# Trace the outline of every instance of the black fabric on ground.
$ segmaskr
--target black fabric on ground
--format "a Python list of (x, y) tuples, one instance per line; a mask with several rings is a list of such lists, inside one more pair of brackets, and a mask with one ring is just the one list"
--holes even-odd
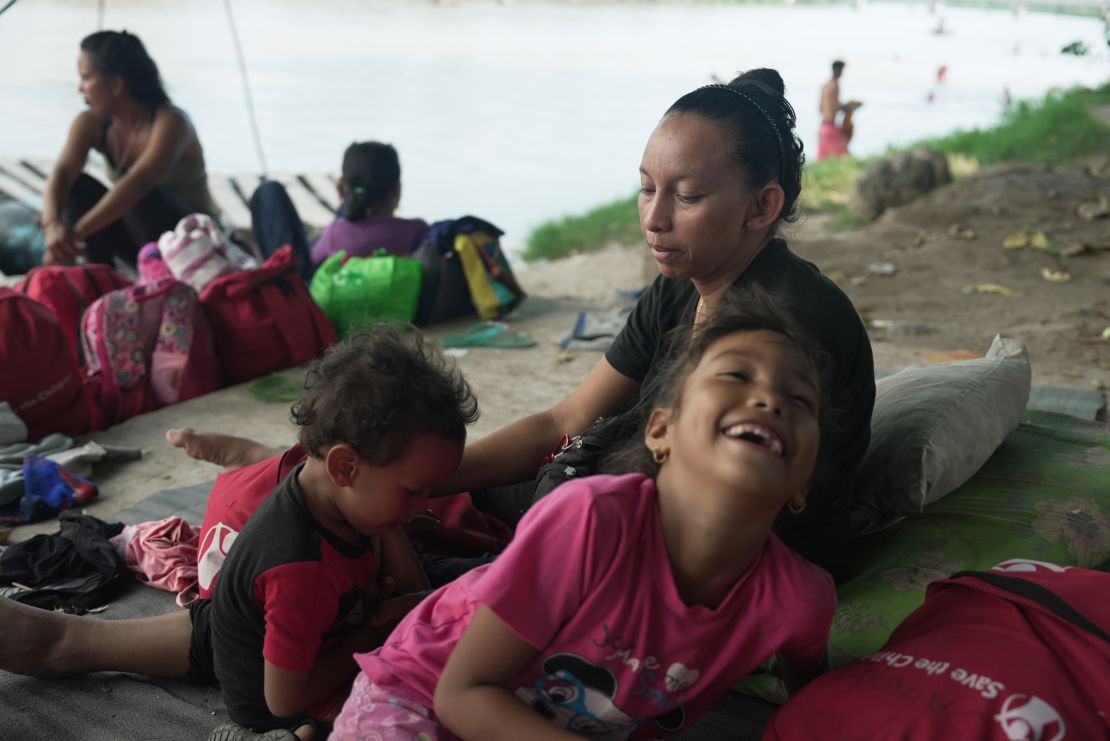
[(11, 598), (22, 603), (46, 609), (62, 609), (77, 615), (110, 602), (118, 590), (125, 566), (108, 539), (118, 534), (123, 528), (122, 523), (105, 523), (97, 518), (81, 514), (76, 510), (68, 510), (59, 515), (60, 531), (54, 534), (41, 534), (6, 548), (0, 556), (0, 583), (26, 585), (33, 589), (12, 594)]

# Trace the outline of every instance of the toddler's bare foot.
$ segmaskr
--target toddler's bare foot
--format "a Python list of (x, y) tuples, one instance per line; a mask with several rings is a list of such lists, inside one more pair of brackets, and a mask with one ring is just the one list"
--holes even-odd
[(227, 468), (234, 468), (256, 463), (283, 452), (282, 449), (269, 447), (250, 439), (216, 433), (199, 433), (190, 428), (167, 430), (166, 440), (172, 445), (181, 449), (192, 458), (211, 463)]

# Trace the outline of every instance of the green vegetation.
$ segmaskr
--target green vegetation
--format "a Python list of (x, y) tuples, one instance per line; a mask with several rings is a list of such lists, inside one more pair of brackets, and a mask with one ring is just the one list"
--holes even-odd
[(537, 228), (529, 235), (523, 256), (526, 261), (560, 258), (572, 253), (595, 251), (612, 242), (627, 243), (642, 239), (638, 219), (637, 194), (626, 198), (620, 199), (593, 209), (584, 214), (546, 222)]
[(1088, 114), (1092, 107), (1110, 104), (1110, 83), (1097, 89), (1075, 88), (1067, 91), (1049, 94), (1040, 102), (1020, 102), (1006, 109), (999, 125), (985, 130), (959, 131), (944, 137), (922, 141), (918, 144), (936, 148), (950, 155), (959, 154), (972, 158), (984, 165), (1002, 161), (1021, 162), (1035, 164), (1060, 164), (1088, 152), (1097, 151), (1110, 151), (1110, 127)]
[[(1110, 83), (1097, 89), (1075, 88), (1066, 91), (1050, 93), (1041, 101), (1016, 103), (1005, 111), (999, 124), (990, 128), (955, 132), (946, 136), (917, 142), (901, 149), (929, 146), (944, 152), (961, 163), (956, 171), (1004, 161), (1038, 164), (1061, 164), (1089, 152), (1110, 151), (1110, 127), (1088, 114), (1092, 107), (1110, 105)], [(641, 239), (634, 195), (596, 208), (584, 214), (544, 223), (530, 234), (524, 256), (526, 260), (553, 259), (577, 252), (595, 251), (612, 242), (635, 242)], [(847, 212), (847, 204), (856, 175), (871, 160), (846, 157), (810, 163), (805, 167), (801, 208), (804, 213), (834, 214), (833, 228), (848, 228), (858, 225)]]

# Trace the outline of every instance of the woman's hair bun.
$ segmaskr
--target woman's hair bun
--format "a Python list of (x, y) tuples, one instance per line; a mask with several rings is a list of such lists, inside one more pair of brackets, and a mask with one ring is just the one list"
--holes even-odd
[(780, 96), (784, 96), (785, 92), (785, 85), (780, 75), (776, 70), (769, 68), (758, 68), (744, 72), (730, 82), (730, 86), (739, 87), (743, 87), (747, 83), (755, 82), (759, 83)]

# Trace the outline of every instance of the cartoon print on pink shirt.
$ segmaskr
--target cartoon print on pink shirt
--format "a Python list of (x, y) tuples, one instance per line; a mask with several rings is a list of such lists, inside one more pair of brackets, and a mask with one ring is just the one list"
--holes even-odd
[(608, 668), (594, 664), (579, 656), (560, 652), (545, 659), (541, 668), (546, 674), (537, 679), (534, 687), (522, 687), (516, 690), (516, 696), (560, 727), (590, 738), (616, 741), (627, 738), (642, 723), (655, 722), (662, 730), (675, 731), (681, 728), (685, 721), (685, 709), (680, 705), (663, 714), (652, 718), (633, 719), (612, 702), (618, 690), (616, 677)]

